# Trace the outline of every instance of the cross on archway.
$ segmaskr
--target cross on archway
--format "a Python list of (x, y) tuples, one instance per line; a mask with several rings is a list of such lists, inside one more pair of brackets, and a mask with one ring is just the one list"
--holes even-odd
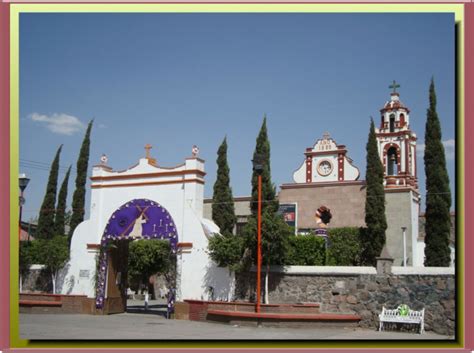
[(146, 157), (147, 159), (151, 158), (150, 153), (150, 149), (152, 149), (152, 145), (148, 144), (146, 144), (145, 147), (146, 153)]
[(392, 93), (397, 93), (396, 90), (396, 89), (400, 87), (400, 85), (395, 82), (397, 81), (393, 80), (393, 83), (388, 87), (394, 90), (393, 91)]

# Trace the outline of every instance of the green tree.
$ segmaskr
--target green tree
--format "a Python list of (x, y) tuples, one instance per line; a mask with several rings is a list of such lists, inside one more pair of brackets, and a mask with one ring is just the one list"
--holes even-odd
[(216, 181), (214, 185), (213, 192), (212, 217), (214, 222), (220, 227), (221, 234), (232, 234), (236, 221), (236, 219), (232, 191), (230, 185), (230, 180), (229, 169), (227, 159), (227, 142), (225, 137), (218, 150), (217, 164), (218, 168)]
[(54, 225), (56, 235), (65, 235), (65, 219), (66, 205), (68, 189), (68, 183), (71, 169), (71, 165), (67, 171), (60, 189), (58, 196), (58, 200), (56, 209), (55, 222), (55, 227)]
[(429, 107), (427, 111), (427, 119), (425, 129), (425, 150), (424, 157), (426, 180), (426, 209), (425, 240), (425, 266), (442, 266), (446, 267), (450, 265), (450, 251), (449, 244), (450, 228), (451, 222), (450, 218), (451, 196), (449, 184), (449, 178), (446, 166), (445, 152), (442, 142), (441, 128), (436, 108), (436, 95), (434, 81), (432, 78), (430, 85), (429, 92)]
[(220, 267), (228, 267), (230, 271), (238, 271), (242, 269), (243, 237), (227, 233), (223, 235), (216, 234), (210, 239), (208, 245), (210, 258)]
[[(256, 141), (256, 145), (253, 156), (253, 160), (257, 160), (260, 157), (263, 167), (263, 171), (261, 172), (262, 182), (262, 212), (268, 208), (272, 212), (276, 212), (278, 209), (278, 202), (276, 199), (276, 190), (274, 185), (271, 180), (270, 155), (270, 143), (268, 139), (266, 120), (266, 116), (264, 116), (263, 122), (258, 136)], [(251, 209), (253, 217), (257, 215), (258, 207), (258, 172), (253, 169), (252, 180), (252, 190)]]
[[(253, 160), (261, 163), (263, 170), (260, 172), (262, 180), (262, 205), (261, 203), (262, 215), (261, 233), (262, 241), (261, 245), (262, 253), (262, 264), (266, 265), (265, 284), (265, 302), (268, 303), (268, 278), (270, 269), (270, 265), (283, 265), (285, 261), (285, 256), (288, 249), (288, 238), (292, 233), (292, 229), (284, 222), (282, 217), (278, 213), (278, 202), (276, 199), (276, 191), (271, 179), (270, 160), (270, 144), (267, 133), (266, 116), (264, 118), (259, 134), (256, 140), (256, 145), (253, 156)], [(258, 180), (259, 172), (254, 167), (252, 178), (252, 197), (251, 206), (252, 214), (244, 230), (245, 242), (245, 256), (250, 257), (244, 261), (249, 264), (252, 263), (257, 264), (257, 228), (258, 206)]]
[(141, 288), (149, 285), (149, 277), (157, 273), (166, 273), (172, 266), (170, 245), (168, 241), (160, 240), (138, 240), (130, 243), (129, 247), (128, 268), (128, 278), (131, 285), (135, 287)]
[[(271, 265), (284, 265), (289, 247), (289, 237), (294, 234), (292, 228), (286, 224), (281, 216), (269, 208), (262, 213), (261, 234), (261, 242), (262, 264), (266, 268), (265, 277), (265, 303), (268, 303), (268, 278)], [(244, 229), (244, 233), (245, 241), (244, 245), (245, 249), (245, 256), (249, 258), (243, 258), (243, 265), (257, 264), (257, 217), (250, 217)]]
[(385, 233), (387, 226), (385, 211), (385, 198), (383, 182), (384, 178), (384, 169), (379, 157), (374, 122), (371, 118), (370, 130), (366, 147), (367, 153), (366, 158), (367, 162), (366, 171), (366, 191), (365, 214), (365, 221), (367, 228), (362, 237), (362, 261), (364, 265), (376, 266), (376, 259), (380, 254), (385, 243), (386, 239)]
[(47, 184), (46, 193), (41, 206), (38, 221), (38, 225), (36, 235), (38, 238), (49, 239), (53, 237), (54, 233), (55, 205), (56, 201), (57, 185), (59, 165), (60, 155), (63, 145), (60, 145), (57, 151), (54, 159), (51, 166), (48, 182)]
[(68, 240), (66, 236), (60, 235), (56, 235), (50, 239), (45, 239), (35, 240), (35, 242), (39, 242), (38, 245), (38, 257), (42, 264), (46, 265), (46, 270), (50, 273), (52, 281), (53, 287), (53, 293), (56, 294), (57, 288), (57, 282), (59, 273), (64, 267), (69, 260), (69, 251)]
[(22, 241), (21, 241), (19, 245), (19, 271), (20, 279), (19, 277), (20, 292), (21, 294), (22, 290), (23, 278), (27, 276), (29, 272), (31, 264), (32, 265), (33, 264), (32, 247), (30, 242)]
[(89, 158), (90, 140), (90, 136), (93, 123), (92, 119), (88, 125), (83, 142), (82, 143), (77, 163), (76, 188), (73, 195), (72, 208), (72, 214), (70, 223), (69, 238), (69, 243), (74, 231), (78, 224), (82, 222), (84, 218), (85, 208), (85, 199), (87, 174)]

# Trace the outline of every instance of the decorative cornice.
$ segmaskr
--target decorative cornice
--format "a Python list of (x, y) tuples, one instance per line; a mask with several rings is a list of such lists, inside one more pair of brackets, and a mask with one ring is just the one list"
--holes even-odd
[(376, 137), (396, 137), (403, 136), (407, 134), (409, 135), (408, 139), (414, 138), (416, 141), (416, 137), (413, 136), (413, 132), (412, 131), (408, 129), (409, 130), (402, 130), (395, 132), (380, 132), (376, 133)]
[(177, 245), (178, 248), (191, 248), (193, 247), (193, 243), (191, 242), (178, 242)]
[(410, 191), (415, 193), (418, 197), (420, 195), (419, 190), (409, 186), (396, 186), (392, 187), (384, 187), (385, 194), (386, 193), (399, 193), (406, 192)]
[(198, 179), (180, 179), (178, 180), (161, 181), (151, 182), (132, 183), (110, 184), (93, 184), (92, 183), (91, 188), (103, 188), (124, 187), (147, 186), (154, 185), (178, 184), (189, 183), (194, 183), (205, 184), (204, 180)]
[(202, 163), (206, 163), (204, 162), (206, 161), (198, 157), (187, 157), (189, 158), (185, 158), (185, 160), (196, 160)]
[(324, 187), (337, 186), (356, 185), (365, 186), (367, 182), (363, 181), (354, 180), (352, 181), (344, 181), (324, 182), (302, 183), (298, 183), (284, 184), (280, 185), (281, 190), (282, 189), (290, 189), (305, 188)]
[(307, 156), (311, 156), (328, 155), (334, 155), (340, 153), (344, 153), (344, 154), (348, 151), (345, 149), (332, 149), (334, 150), (322, 151), (308, 151), (304, 153)]
[(88, 243), (87, 245), (87, 249), (100, 249), (101, 245), (100, 244)]
[(203, 177), (207, 174), (203, 171), (198, 169), (191, 169), (193, 170), (170, 171), (150, 173), (133, 174), (129, 175), (122, 175), (100, 176), (94, 176), (90, 177), (90, 180), (95, 181), (104, 181), (115, 180), (132, 179), (151, 178), (158, 177), (179, 176), (192, 174), (196, 174)]
[(102, 164), (97, 164), (99, 165), (94, 165), (93, 168), (98, 168), (103, 169), (108, 171), (112, 171), (113, 169), (110, 167), (106, 165)]

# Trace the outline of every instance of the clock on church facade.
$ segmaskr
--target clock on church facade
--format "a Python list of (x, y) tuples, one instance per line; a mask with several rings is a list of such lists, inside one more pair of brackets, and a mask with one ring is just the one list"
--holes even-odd
[(360, 174), (358, 168), (352, 164), (352, 160), (347, 155), (347, 151), (345, 145), (339, 145), (330, 137), (329, 133), (325, 133), (322, 139), (318, 139), (313, 147), (307, 148), (305, 154), (306, 158), (301, 166), (293, 175), (294, 183), (310, 183), (333, 182), (353, 181), (358, 179)]

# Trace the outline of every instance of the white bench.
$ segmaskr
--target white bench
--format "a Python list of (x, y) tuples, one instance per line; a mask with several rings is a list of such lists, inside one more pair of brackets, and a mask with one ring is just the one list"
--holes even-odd
[(382, 312), (379, 316), (380, 325), (379, 326), (379, 331), (382, 331), (384, 328), (384, 322), (391, 323), (395, 323), (420, 324), (420, 334), (424, 333), (424, 308), (420, 311), (416, 311), (409, 309), (407, 315), (401, 315), (400, 310), (400, 306), (396, 309), (387, 309), (383, 306)]

